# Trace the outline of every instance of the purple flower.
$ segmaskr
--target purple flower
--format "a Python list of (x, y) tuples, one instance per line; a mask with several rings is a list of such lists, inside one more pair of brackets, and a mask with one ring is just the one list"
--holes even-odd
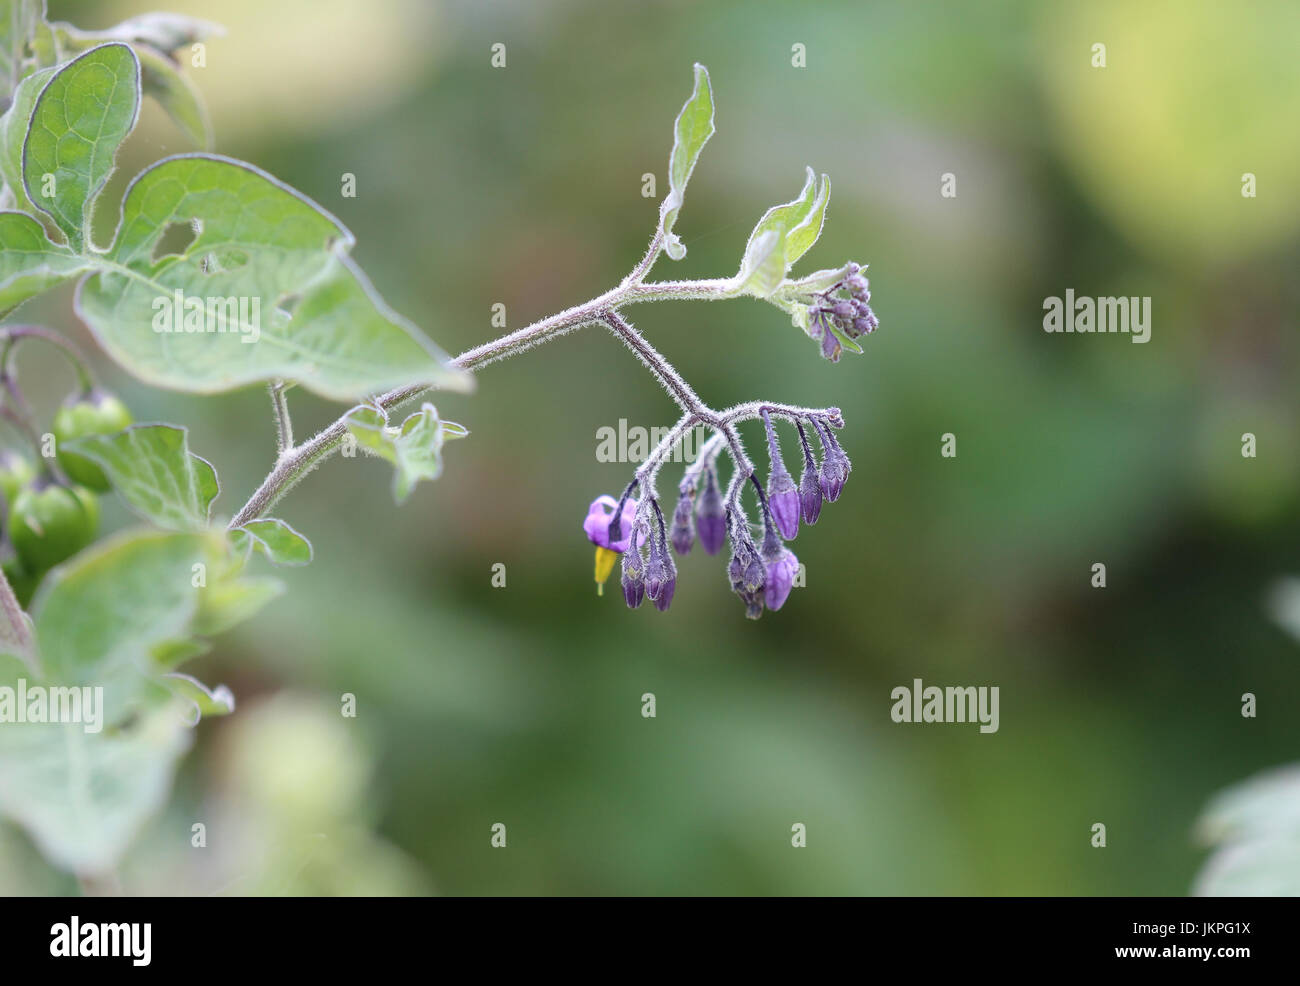
[(583, 524), (584, 531), (591, 542), (599, 547), (621, 553), (627, 550), (632, 534), (632, 529), (638, 502), (630, 498), (623, 502), (620, 521), (619, 537), (612, 541), (610, 537), (610, 523), (618, 506), (618, 501), (607, 495), (602, 495), (592, 502)]
[(791, 591), (794, 579), (798, 571), (798, 562), (796, 556), (782, 545), (773, 552), (769, 552), (765, 547), (765, 579), (763, 593), (763, 601), (768, 610), (778, 611), (785, 603)]
[[(603, 594), (603, 586), (612, 572), (614, 563), (619, 554), (627, 550), (632, 540), (636, 514), (637, 502), (629, 498), (624, 501), (622, 511), (618, 514), (619, 502), (607, 494), (593, 501), (583, 524), (584, 531), (591, 542), (596, 545), (594, 578), (599, 594)], [(611, 537), (611, 530), (616, 519), (618, 528)]]
[(722, 496), (719, 490), (714, 470), (710, 467), (705, 469), (705, 485), (699, 497), (696, 507), (696, 527), (701, 545), (707, 554), (715, 555), (720, 551), (726, 536), (726, 528), (725, 513)]

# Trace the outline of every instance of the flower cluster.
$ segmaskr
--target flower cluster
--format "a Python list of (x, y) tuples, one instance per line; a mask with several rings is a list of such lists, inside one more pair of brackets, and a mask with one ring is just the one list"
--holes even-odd
[[(688, 467), (679, 487), (679, 498), (670, 521), (666, 521), (651, 479), (658, 464), (647, 463), (618, 499), (604, 495), (592, 502), (583, 529), (596, 548), (595, 578), (599, 588), (611, 575), (615, 558), (622, 556), (622, 586), (625, 603), (635, 609), (648, 597), (660, 611), (670, 608), (678, 576), (672, 553), (684, 556), (691, 551), (697, 538), (707, 555), (717, 555), (728, 541), (731, 549), (727, 573), (733, 591), (740, 597), (750, 618), (758, 618), (764, 610), (779, 610), (787, 600), (799, 574), (799, 561), (784, 543), (795, 538), (801, 524), (815, 524), (823, 504), (839, 498), (852, 464), (831, 431), (843, 425), (838, 409), (822, 411), (758, 406), (749, 417), (761, 417), (765, 427), (770, 466), (766, 489), (756, 476), (729, 422), (704, 447), (699, 459)], [(772, 417), (788, 419), (797, 429), (803, 460), (803, 471), (797, 484), (784, 463)], [(761, 538), (757, 541), (740, 501), (745, 485), (752, 485), (761, 515)], [(725, 448), (737, 466), (725, 494), (719, 485), (715, 460)], [(815, 456), (809, 432), (816, 436), (821, 454)], [(644, 493), (639, 501), (630, 495), (639, 485)]]
[(845, 269), (845, 276), (825, 290), (814, 294), (808, 312), (808, 334), (820, 342), (822, 355), (834, 363), (840, 359), (844, 340), (853, 340), (875, 331), (879, 323), (869, 304), (870, 298), (869, 283), (858, 264), (850, 262)]

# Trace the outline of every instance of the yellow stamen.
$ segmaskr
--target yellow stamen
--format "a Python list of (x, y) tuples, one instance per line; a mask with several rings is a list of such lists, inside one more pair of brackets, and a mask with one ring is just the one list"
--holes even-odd
[(597, 585), (598, 595), (603, 595), (603, 587), (613, 570), (614, 565), (619, 556), (619, 552), (597, 545), (595, 553), (595, 581)]

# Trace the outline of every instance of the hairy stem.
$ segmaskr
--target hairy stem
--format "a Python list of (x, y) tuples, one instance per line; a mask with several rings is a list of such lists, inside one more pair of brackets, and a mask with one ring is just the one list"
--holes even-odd
[(293, 449), (293, 432), (286, 394), (286, 383), (281, 380), (276, 380), (268, 385), (277, 431), (277, 455), (282, 457)]

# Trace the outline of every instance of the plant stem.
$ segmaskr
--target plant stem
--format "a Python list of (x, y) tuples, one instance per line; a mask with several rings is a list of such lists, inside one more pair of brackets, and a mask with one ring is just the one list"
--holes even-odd
[(292, 424), (287, 402), (285, 381), (277, 380), (270, 383), (268, 387), (277, 429), (277, 455), (282, 457), (293, 449), (293, 435)]

